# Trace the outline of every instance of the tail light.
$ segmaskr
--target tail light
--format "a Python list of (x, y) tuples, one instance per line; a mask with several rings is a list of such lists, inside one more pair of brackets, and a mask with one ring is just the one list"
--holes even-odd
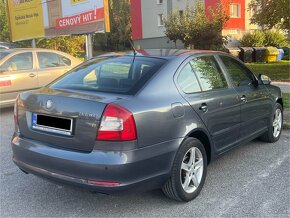
[(109, 104), (105, 109), (104, 113), (103, 114), (97, 136), (97, 140), (112, 141), (125, 141), (136, 140), (137, 136), (135, 122), (133, 115), (131, 112), (120, 106), (113, 104)]
[(18, 117), (18, 103), (19, 97), (17, 97), (17, 98), (14, 105), (14, 117), (15, 131), (18, 132), (19, 132), (19, 128)]

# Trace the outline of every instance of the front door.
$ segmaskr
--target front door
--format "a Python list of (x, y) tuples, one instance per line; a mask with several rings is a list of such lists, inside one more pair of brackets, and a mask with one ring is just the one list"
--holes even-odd
[(201, 56), (192, 58), (183, 68), (180, 73), (178, 79), (178, 84), (185, 94), (184, 95), (186, 99), (205, 124), (215, 144), (215, 147), (218, 153), (228, 149), (239, 139), (240, 129), (240, 103), (237, 97), (237, 93), (235, 89), (230, 87), (215, 58), (216, 57), (209, 55), (211, 56)]
[(269, 96), (267, 88), (263, 85), (258, 85), (254, 82), (257, 80), (253, 73), (240, 62), (228, 56), (224, 56), (220, 56), (220, 57), (226, 69), (232, 80), (233, 85), (238, 93), (241, 104), (241, 140), (246, 139), (257, 134), (266, 130), (267, 128), (268, 122), (272, 112), (272, 102)]
[(33, 56), (32, 52), (24, 52), (15, 55), (11, 57), (3, 63), (0, 67), (0, 94), (1, 104), (3, 105), (7, 104), (11, 104), (16, 98), (19, 93), (25, 91), (38, 88), (37, 74), (34, 69)]

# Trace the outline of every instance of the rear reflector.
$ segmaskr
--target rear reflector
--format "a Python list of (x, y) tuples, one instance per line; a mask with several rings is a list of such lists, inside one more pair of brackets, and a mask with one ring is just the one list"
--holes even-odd
[(112, 187), (119, 186), (120, 184), (116, 182), (101, 181), (89, 180), (86, 182), (90, 185), (103, 186)]
[(105, 109), (104, 113), (103, 114), (97, 136), (97, 140), (114, 141), (126, 141), (135, 140), (137, 139), (137, 135), (136, 130), (135, 121), (132, 113), (124, 108), (118, 105), (113, 104), (109, 104)]
[(13, 85), (12, 84), (11, 80), (3, 80), (5, 81), (0, 81), (0, 87), (9, 86)]

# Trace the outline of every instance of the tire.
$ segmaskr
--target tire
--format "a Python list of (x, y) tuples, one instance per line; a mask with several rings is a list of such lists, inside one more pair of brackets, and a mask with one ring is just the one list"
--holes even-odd
[[(178, 201), (182, 201), (187, 202), (192, 200), (198, 196), (205, 182), (206, 175), (207, 169), (207, 157), (205, 149), (202, 143), (198, 139), (192, 138), (188, 138), (184, 140), (176, 155), (173, 165), (170, 179), (166, 182), (162, 189), (165, 195), (170, 198)], [(192, 158), (194, 153), (194, 161), (192, 161), (191, 156)]]
[[(283, 122), (283, 111), (282, 106), (278, 103), (276, 103), (273, 110), (272, 114), (268, 122), (268, 130), (259, 138), (263, 141), (271, 143), (278, 141), (280, 137), (282, 132)], [(278, 114), (280, 113), (280, 119), (278, 115)], [(275, 132), (275, 129), (277, 131), (279, 132)]]

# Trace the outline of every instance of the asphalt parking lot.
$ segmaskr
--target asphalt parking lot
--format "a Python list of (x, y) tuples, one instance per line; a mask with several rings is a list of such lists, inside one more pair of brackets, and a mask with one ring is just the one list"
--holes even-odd
[(100, 194), (93, 194), (87, 191), (58, 185), (46, 181), (31, 175), (24, 175), (12, 162), (12, 154), (10, 146), (10, 140), (13, 130), (13, 108), (2, 110), (0, 116), (0, 156), (1, 180), (0, 193), (1, 207), (0, 217), (116, 217), (216, 217), (290, 217), (289, 207), (290, 203), (290, 132), (285, 130), (279, 142), (271, 144), (255, 141), (232, 150), (210, 165), (205, 185), (199, 197), (188, 203), (179, 203), (166, 198), (160, 190), (135, 194), (126, 194), (119, 196), (111, 196)]

